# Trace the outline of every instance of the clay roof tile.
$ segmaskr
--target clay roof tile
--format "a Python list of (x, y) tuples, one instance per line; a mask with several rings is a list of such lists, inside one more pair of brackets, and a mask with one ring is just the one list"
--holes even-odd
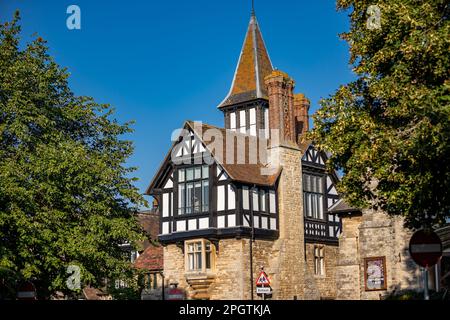
[(230, 90), (226, 98), (220, 103), (219, 108), (259, 98), (267, 98), (267, 92), (263, 79), (273, 71), (273, 67), (268, 53), (255, 15), (252, 14), (246, 35)]

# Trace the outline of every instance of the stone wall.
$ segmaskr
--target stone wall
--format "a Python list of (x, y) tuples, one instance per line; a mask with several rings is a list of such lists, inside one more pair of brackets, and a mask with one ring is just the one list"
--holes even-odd
[[(225, 239), (218, 242), (218, 249), (214, 257), (215, 263), (215, 270), (209, 274), (211, 283), (208, 285), (207, 294), (200, 297), (215, 300), (251, 300), (250, 253), (250, 239)], [(195, 276), (185, 274), (184, 256), (181, 249), (174, 245), (168, 245), (165, 249), (165, 271), (166, 285), (177, 281), (179, 289), (186, 290), (188, 299), (192, 299), (199, 298), (194, 288), (190, 283)], [(279, 266), (277, 262), (279, 255), (274, 248), (274, 241), (255, 240), (253, 244), (253, 283), (255, 283), (259, 274), (260, 267), (263, 267), (272, 282), (274, 291), (278, 296), (278, 289), (279, 285), (275, 279), (279, 277)], [(261, 299), (254, 291), (254, 300)], [(200, 279), (200, 273), (197, 279)]]
[(279, 232), (279, 237), (274, 244), (274, 252), (278, 252), (279, 256), (276, 262), (278, 265), (278, 273), (275, 278), (278, 288), (274, 295), (274, 299), (306, 299), (315, 298), (312, 292), (305, 292), (305, 273), (300, 271), (305, 269), (304, 236), (303, 201), (301, 163), (301, 151), (292, 143), (286, 142), (285, 144), (270, 148), (271, 162), (282, 167), (282, 173), (279, 181), (278, 190)]
[(192, 295), (192, 291), (186, 280), (185, 275), (185, 260), (182, 248), (181, 248), (174, 244), (171, 244), (164, 247), (164, 272), (165, 286), (169, 287), (170, 284), (174, 283), (178, 283), (178, 287), (185, 290), (188, 298)]
[(361, 223), (362, 217), (353, 215), (354, 216), (342, 216), (342, 232), (339, 238), (339, 249), (337, 261), (336, 273), (337, 299), (342, 300), (356, 300), (360, 299), (360, 279), (359, 277), (360, 271), (358, 250), (359, 226)]
[[(395, 291), (407, 290), (420, 290), (420, 271), (409, 255), (408, 246), (412, 232), (404, 228), (402, 217), (391, 217), (382, 212), (367, 210), (361, 215), (342, 215), (343, 231), (340, 238), (338, 263), (336, 274), (338, 292), (337, 299), (349, 299), (378, 300)], [(373, 257), (386, 257), (386, 271), (387, 290), (366, 291), (364, 268), (365, 259)]]
[[(411, 258), (409, 254), (409, 240), (412, 234), (411, 231), (403, 227), (403, 221), (401, 217), (391, 217), (381, 212), (368, 210), (364, 212), (362, 222), (359, 228), (359, 247), (361, 290), (361, 299), (366, 300), (379, 299), (384, 295), (388, 294), (394, 291), (409, 289), (420, 289), (420, 271)], [(386, 256), (386, 267), (387, 291), (366, 291), (364, 280), (364, 258)]]
[[(306, 245), (306, 251), (307, 273), (310, 279), (307, 283), (313, 288), (314, 288), (318, 291), (320, 299), (336, 299), (336, 280), (335, 276), (338, 250), (338, 246), (318, 244), (308, 243)], [(324, 275), (315, 275), (314, 258), (314, 248), (317, 246), (323, 247), (324, 251), (324, 267), (325, 271)]]
[(248, 269), (249, 264), (246, 258), (247, 254), (245, 252), (245, 242), (249, 240), (227, 239), (219, 241), (219, 250), (216, 254), (216, 266), (215, 279), (210, 288), (210, 298), (214, 300), (226, 300), (239, 299), (237, 300), (247, 299), (246, 279), (249, 278), (249, 274), (244, 272)]

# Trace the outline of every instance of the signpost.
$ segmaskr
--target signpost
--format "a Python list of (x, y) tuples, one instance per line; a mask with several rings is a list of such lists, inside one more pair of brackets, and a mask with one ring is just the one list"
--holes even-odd
[(167, 300), (184, 300), (185, 298), (184, 291), (178, 288), (177, 289), (177, 284), (173, 283), (167, 293)]
[(442, 243), (438, 235), (432, 231), (420, 230), (415, 232), (411, 238), (409, 245), (409, 251), (412, 258), (419, 266), (423, 267), (424, 285), (424, 299), (429, 301), (428, 284), (428, 268), (435, 265), (438, 262), (442, 255)]
[(263, 271), (261, 271), (259, 276), (256, 282), (256, 285), (259, 286), (268, 286), (270, 285), (270, 281), (269, 280), (266, 273)]
[(263, 268), (261, 268), (261, 271), (256, 282), (256, 292), (259, 296), (261, 294), (263, 298), (264, 301), (266, 297), (266, 295), (270, 295), (272, 292), (272, 290), (270, 286), (270, 281), (267, 275), (263, 270)]
[(28, 281), (21, 284), (18, 288), (17, 295), (17, 299), (20, 300), (37, 300), (36, 289), (33, 283)]
[(256, 290), (257, 294), (271, 294), (272, 291), (270, 287), (257, 287)]

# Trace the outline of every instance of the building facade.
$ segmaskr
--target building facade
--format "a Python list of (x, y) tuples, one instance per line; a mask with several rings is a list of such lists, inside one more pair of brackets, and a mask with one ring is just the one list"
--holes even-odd
[(303, 137), (308, 128), (309, 100), (302, 94), (294, 94), (295, 82), (285, 73), (273, 68), (255, 15), (252, 14), (230, 91), (218, 108), (224, 115), (224, 128), (187, 121), (146, 192), (158, 200), (161, 217), (159, 241), (164, 245), (164, 275), (168, 283), (176, 283), (187, 292), (188, 299), (258, 299), (253, 285), (262, 267), (270, 278), (273, 299), (336, 298), (335, 270), (339, 233), (342, 227), (338, 216), (329, 214), (327, 209), (339, 199), (334, 185), (338, 178), (325, 172), (326, 155), (318, 151)]
[(224, 116), (224, 128), (190, 121), (186, 121), (145, 193), (157, 199), (160, 215), (160, 230), (158, 240), (163, 245), (164, 263), (164, 277), (167, 285), (175, 283), (185, 291), (188, 299), (264, 299), (255, 291), (255, 282), (262, 269), (269, 276), (272, 299), (379, 299), (379, 291), (366, 291), (362, 264), (367, 263), (373, 269), (380, 261), (365, 260), (373, 255), (382, 256), (390, 278), (385, 281), (390, 285), (379, 290), (387, 292), (394, 287), (403, 286), (419, 287), (417, 273), (405, 249), (408, 235), (399, 221), (368, 214), (364, 219), (350, 210), (342, 211), (342, 202), (336, 190), (337, 175), (326, 171), (327, 156), (304, 137), (309, 128), (309, 101), (302, 93), (294, 94), (295, 81), (284, 72), (273, 68), (256, 16), (253, 12), (247, 31), (230, 90), (218, 107)]

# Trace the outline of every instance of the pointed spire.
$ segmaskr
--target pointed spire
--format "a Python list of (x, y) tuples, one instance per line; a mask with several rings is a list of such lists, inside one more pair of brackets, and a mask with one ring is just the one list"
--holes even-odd
[(250, 21), (233, 80), (230, 91), (226, 97), (219, 106), (219, 108), (259, 98), (263, 98), (267, 99), (267, 91), (264, 84), (264, 78), (274, 70), (266, 48), (263, 39), (254, 11), (253, 2), (252, 3), (252, 13)]

